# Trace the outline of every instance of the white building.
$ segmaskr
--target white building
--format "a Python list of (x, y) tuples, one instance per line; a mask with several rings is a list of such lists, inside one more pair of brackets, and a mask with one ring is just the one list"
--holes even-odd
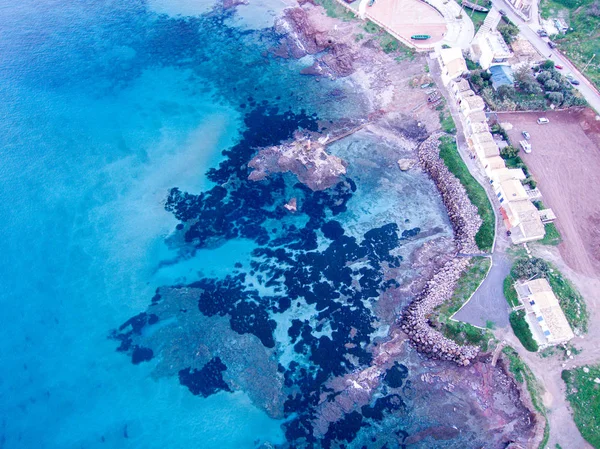
[(453, 80), (457, 79), (468, 70), (461, 49), (457, 47), (451, 47), (453, 48), (440, 49), (438, 53), (438, 61), (440, 65), (442, 82), (446, 87)]
[(541, 278), (524, 282), (523, 281), (515, 283), (515, 289), (520, 302), (522, 303), (526, 312), (525, 318), (529, 325), (533, 336), (542, 347), (551, 345), (555, 345), (567, 342), (573, 338), (574, 334), (561, 308), (558, 300), (552, 290), (550, 285), (546, 279)]
[(471, 45), (470, 51), (475, 61), (476, 61), (481, 65), (482, 69), (487, 70), (491, 65), (508, 64), (508, 59), (512, 57), (513, 55), (510, 49), (499, 32), (495, 30), (482, 33), (477, 33)]

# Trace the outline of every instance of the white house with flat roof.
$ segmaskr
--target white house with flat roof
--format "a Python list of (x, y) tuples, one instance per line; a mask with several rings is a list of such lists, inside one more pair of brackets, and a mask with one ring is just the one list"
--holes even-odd
[(439, 49), (438, 54), (438, 63), (440, 64), (442, 81), (445, 86), (448, 86), (451, 81), (461, 77), (462, 74), (468, 71), (461, 49), (457, 47), (451, 47), (453, 48)]
[(462, 114), (466, 116), (474, 112), (483, 111), (485, 107), (485, 103), (481, 97), (474, 95), (472, 96), (462, 97), (459, 101), (459, 108)]
[(528, 242), (543, 239), (545, 235), (545, 227), (538, 210), (528, 199), (515, 199), (508, 201), (501, 201), (502, 206), (500, 210), (508, 230), (511, 231), (511, 241), (516, 244)]
[(459, 98), (461, 93), (466, 91), (471, 90), (470, 84), (467, 80), (463, 78), (459, 78), (451, 83), (450, 91), (457, 100)]
[(518, 168), (509, 169), (505, 167), (495, 170), (493, 170), (490, 177), (490, 183), (494, 185), (509, 180), (519, 180), (517, 181), (525, 180), (526, 176), (522, 169)]
[(502, 64), (506, 65), (513, 54), (500, 33), (495, 30), (490, 30), (482, 33), (477, 33), (471, 45), (470, 51), (475, 61), (476, 61), (481, 65), (482, 69), (487, 70), (490, 66)]
[(515, 284), (515, 288), (519, 300), (522, 304), (526, 313), (525, 317), (531, 329), (533, 336), (541, 347), (560, 344), (567, 342), (573, 338), (574, 334), (564, 314), (557, 297), (555, 296), (549, 283), (545, 278), (541, 278), (527, 281), (520, 281)]

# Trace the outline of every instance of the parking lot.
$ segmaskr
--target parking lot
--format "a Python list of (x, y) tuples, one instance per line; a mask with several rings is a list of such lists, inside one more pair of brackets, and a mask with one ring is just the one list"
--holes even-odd
[[(513, 145), (518, 146), (520, 140), (523, 140), (522, 131), (530, 132), (532, 152), (528, 155), (521, 151), (520, 155), (538, 182), (538, 187), (543, 195), (542, 201), (548, 207), (552, 208), (558, 218), (555, 223), (563, 238), (563, 242), (559, 247), (562, 257), (569, 266), (582, 274), (595, 277), (600, 276), (600, 123), (591, 109), (541, 113), (498, 113), (499, 120), (507, 131)], [(537, 120), (540, 116), (550, 119), (548, 124), (538, 125)]]

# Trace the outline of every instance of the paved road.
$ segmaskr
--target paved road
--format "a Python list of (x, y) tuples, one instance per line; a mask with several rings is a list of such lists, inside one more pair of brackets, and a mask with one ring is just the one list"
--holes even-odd
[(575, 86), (588, 102), (592, 108), (599, 112), (600, 110), (600, 93), (594, 87), (565, 56), (556, 49), (550, 49), (546, 40), (537, 35), (537, 31), (540, 27), (538, 19), (537, 7), (533, 10), (531, 24), (529, 24), (522, 19), (513, 11), (505, 0), (493, 0), (493, 6), (504, 11), (509, 19), (518, 26), (522, 35), (529, 40), (536, 49), (545, 57), (553, 60), (555, 63), (564, 67), (563, 72), (573, 74), (574, 78), (581, 82), (580, 86)]

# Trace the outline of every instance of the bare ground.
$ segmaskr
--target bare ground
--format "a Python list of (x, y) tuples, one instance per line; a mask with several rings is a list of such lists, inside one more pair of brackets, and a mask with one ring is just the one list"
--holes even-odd
[[(600, 319), (600, 184), (600, 121), (596, 121), (594, 112), (589, 109), (546, 113), (515, 113), (499, 114), (499, 119), (505, 127), (513, 144), (518, 145), (523, 129), (531, 134), (532, 154), (520, 154), (533, 174), (543, 195), (542, 200), (547, 207), (551, 207), (558, 217), (556, 224), (564, 240), (558, 248), (536, 244), (529, 245), (534, 255), (551, 261), (573, 282), (586, 301), (590, 315), (590, 331), (585, 337), (576, 337), (572, 342), (582, 353), (565, 360), (558, 356), (544, 358), (524, 350), (510, 331), (502, 336), (515, 347), (547, 389), (543, 399), (550, 411), (548, 415), (551, 431), (550, 447), (557, 443), (565, 449), (591, 448), (576, 429), (566, 397), (564, 383), (561, 378), (561, 370), (596, 363), (600, 360), (600, 327), (592, 325)], [(546, 116), (551, 122), (546, 125), (537, 125), (536, 121), (539, 116)]]
[(560, 252), (566, 263), (577, 272), (592, 277), (600, 277), (600, 196), (597, 191), (600, 186), (600, 121), (596, 121), (592, 110), (545, 113), (551, 123), (544, 125), (537, 125), (536, 121), (541, 113), (517, 113), (499, 114), (500, 122), (513, 124), (513, 128), (507, 130), (513, 144), (517, 146), (523, 130), (528, 131), (531, 136), (532, 154), (519, 154), (530, 169), (538, 183), (543, 196), (542, 200), (547, 207), (551, 207), (558, 217), (556, 225), (563, 238), (563, 242), (559, 247)]

